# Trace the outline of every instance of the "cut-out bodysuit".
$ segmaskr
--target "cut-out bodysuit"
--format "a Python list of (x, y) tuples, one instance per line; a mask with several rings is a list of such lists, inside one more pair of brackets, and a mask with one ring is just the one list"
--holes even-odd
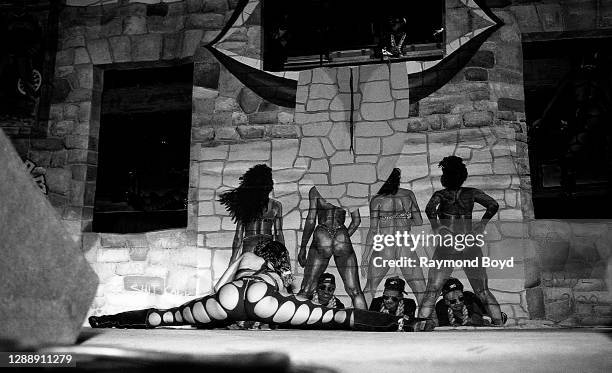
[(261, 268), (257, 271), (247, 268), (239, 269), (233, 280), (220, 287), (218, 292), (188, 302), (178, 307), (167, 309), (157, 309), (153, 308), (126, 312), (114, 315), (90, 317), (90, 324), (94, 327), (149, 328), (168, 326), (191, 325), (201, 328), (223, 327), (237, 321), (254, 321), (276, 325), (287, 328), (312, 329), (337, 329), (371, 331), (396, 331), (406, 328), (403, 318), (379, 313), (353, 309), (340, 310), (321, 306), (305, 298), (282, 292), (282, 281), (278, 275), (267, 267), (267, 263), (263, 263)]

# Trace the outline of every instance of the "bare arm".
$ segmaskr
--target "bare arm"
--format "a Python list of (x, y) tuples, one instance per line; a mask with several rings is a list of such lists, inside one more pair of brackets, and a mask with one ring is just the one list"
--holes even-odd
[(236, 260), (240, 254), (243, 242), (244, 234), (244, 225), (239, 221), (238, 220), (236, 227), (235, 233), (232, 246), (232, 254), (230, 259), (230, 263)]
[(279, 202), (277, 202), (277, 210), (275, 215), (274, 224), (274, 230), (275, 240), (284, 244), (285, 243), (283, 231), (283, 221), (282, 204)]
[(479, 204), (486, 208), (486, 210), (481, 219), (480, 224), (480, 229), (483, 230), (489, 221), (497, 212), (499, 208), (499, 204), (491, 197), (479, 189), (474, 189), (474, 201)]
[(436, 191), (429, 201), (426, 207), (425, 212), (431, 225), (433, 232), (437, 232), (441, 224), (438, 218), (437, 211), (437, 207), (441, 202), (441, 198)]
[(316, 214), (318, 193), (315, 187), (312, 187), (309, 192), (309, 207), (308, 214), (306, 219), (299, 252), (298, 257), (298, 261), (301, 266), (304, 267), (306, 263), (307, 245), (314, 231), (316, 220)]
[(352, 236), (359, 226), (361, 222), (361, 218), (360, 214), (359, 209), (357, 209), (352, 212), (351, 213), (351, 223), (349, 224), (348, 231), (349, 237)]
[(408, 191), (407, 195), (402, 197), (402, 202), (403, 206), (410, 206), (411, 222), (411, 226), (420, 226), (423, 224), (423, 220), (422, 215), (414, 194), (412, 191)]

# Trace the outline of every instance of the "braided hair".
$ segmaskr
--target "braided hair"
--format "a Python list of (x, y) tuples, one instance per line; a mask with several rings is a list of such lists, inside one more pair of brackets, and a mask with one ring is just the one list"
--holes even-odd
[[(336, 298), (337, 297), (333, 296), (332, 297), (328, 303), (325, 307), (332, 308), (336, 308)], [(311, 300), (312, 302), (316, 303), (321, 304), (318, 297), (318, 293), (316, 292), (315, 291)]]
[(467, 324), (469, 320), (469, 315), (468, 310), (465, 304), (463, 304), (462, 307), (461, 323), (459, 324), (456, 320), (454, 313), (451, 307), (448, 307), (447, 310), (448, 315), (449, 323), (452, 326), (465, 325), (468, 325)]
[(273, 188), (272, 169), (265, 164), (259, 164), (248, 169), (239, 179), (241, 184), (236, 188), (232, 189), (221, 194), (219, 200), (226, 208), (235, 223), (247, 223), (260, 219), (269, 203), (269, 195)]
[(445, 188), (450, 189), (456, 189), (460, 187), (464, 183), (467, 178), (468, 174), (466, 165), (463, 163), (463, 159), (457, 156), (447, 156), (440, 161), (438, 166), (442, 169), (442, 174), (440, 182)]

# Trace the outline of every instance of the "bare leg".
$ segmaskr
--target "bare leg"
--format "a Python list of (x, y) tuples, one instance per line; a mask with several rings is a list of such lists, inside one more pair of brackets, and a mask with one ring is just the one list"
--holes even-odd
[(464, 269), (470, 283), (475, 293), (486, 307), (494, 325), (503, 325), (501, 310), (499, 305), (496, 299), (489, 289), (488, 286), (488, 278), (484, 268), (470, 268), (466, 267)]
[[(401, 271), (407, 283), (411, 289), (413, 293), (416, 298), (418, 306), (420, 307), (422, 303), (425, 294), (426, 288), (426, 284), (423, 273), (422, 269), (419, 265), (414, 267), (400, 267)], [(414, 259), (418, 262), (418, 258), (416, 252), (412, 251), (403, 256)]]
[[(450, 276), (452, 274), (453, 268), (442, 267), (441, 269), (434, 268), (429, 269), (426, 289), (421, 305), (420, 303), (419, 317), (424, 318), (429, 318), (431, 317), (435, 307), (435, 303), (445, 282)], [(435, 259), (442, 259), (438, 252), (445, 249), (442, 247), (437, 247), (433, 257)]]
[(357, 259), (347, 230), (345, 227), (340, 227), (333, 242), (334, 259), (338, 268), (339, 273), (344, 283), (345, 290), (352, 299), (353, 307), (359, 309), (367, 309), (367, 305), (360, 285)]
[(332, 240), (327, 230), (319, 226), (315, 229), (313, 241), (309, 250), (306, 265), (304, 271), (304, 277), (301, 284), (300, 290), (298, 294), (310, 298), (315, 290), (319, 276), (324, 272), (327, 267), (332, 254)]
[(389, 268), (385, 266), (378, 267), (374, 266), (374, 260), (377, 258), (388, 259), (385, 254), (386, 250), (382, 250), (381, 252), (377, 253), (372, 253), (370, 261), (368, 265), (367, 278), (365, 286), (365, 298), (369, 304), (375, 296), (378, 287), (388, 272)]

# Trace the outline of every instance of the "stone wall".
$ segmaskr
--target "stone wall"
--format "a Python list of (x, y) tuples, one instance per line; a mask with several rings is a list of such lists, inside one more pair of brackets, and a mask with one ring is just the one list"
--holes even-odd
[[(536, 265), (540, 259), (537, 248), (525, 235), (522, 222), (533, 217), (528, 161), (522, 73), (521, 33), (528, 32), (521, 11), (516, 6), (494, 9), (506, 24), (489, 37), (468, 64), (448, 83), (418, 103), (409, 101), (405, 64), (387, 64), (353, 68), (354, 93), (348, 85), (351, 70), (347, 67), (300, 72), (296, 110), (273, 105), (252, 92), (214, 58), (204, 45), (215, 37), (232, 12), (236, 2), (219, 0), (189, 0), (160, 4), (115, 4), (82, 8), (67, 7), (62, 16), (48, 138), (16, 144), (39, 165), (46, 168), (51, 200), (75, 238), (80, 238), (86, 255), (102, 280), (92, 312), (105, 313), (158, 305), (162, 307), (177, 304), (190, 297), (205, 294), (228, 266), (235, 225), (217, 199), (220, 192), (238, 185), (238, 178), (253, 164), (266, 163), (272, 167), (275, 186), (273, 197), (283, 203), (285, 240), (291, 254), (298, 287), (303, 273), (295, 261), (308, 206), (308, 190), (314, 185), (321, 187), (334, 202), (362, 213), (362, 226), (352, 238), (359, 259), (368, 224), (368, 201), (395, 165), (403, 170), (402, 186), (413, 190), (422, 209), (434, 191), (440, 188), (438, 161), (451, 153), (465, 158), (470, 175), (466, 185), (482, 188), (499, 202), (501, 207), (488, 232), (485, 254), (496, 258), (517, 257), (515, 271), (491, 274), (490, 286), (512, 323), (523, 324), (528, 317), (548, 317), (558, 311), (538, 312), (539, 304), (555, 304), (558, 298), (553, 290), (530, 290), (541, 285), (530, 280), (534, 277), (545, 283), (567, 275), (545, 271)], [(105, 69), (187, 63), (194, 63), (188, 223), (187, 229), (124, 235), (87, 233), (91, 221), (95, 191), (98, 133), (103, 76)], [(219, 46), (255, 58), (260, 57), (259, 36), (261, 32), (259, 17), (252, 17)], [(473, 19), (463, 15), (458, 1), (448, 1), (448, 38), (462, 36)], [(350, 97), (353, 101), (354, 139), (350, 139)], [(597, 303), (590, 309), (594, 315), (608, 312)], [(573, 281), (571, 286), (571, 299), (581, 299)], [(418, 255), (432, 255), (430, 251), (418, 247)], [(350, 304), (340, 283), (338, 293)], [(586, 312), (585, 306), (570, 308)], [(329, 269), (337, 274), (333, 261)]]
[(211, 275), (213, 258), (210, 250), (196, 246), (196, 236), (183, 230), (168, 230), (137, 234), (129, 234), (123, 235), (113, 234), (83, 233), (83, 249), (86, 257), (100, 278), (100, 285), (90, 312), (94, 314), (111, 313), (151, 306), (170, 307), (210, 292), (212, 285)]

